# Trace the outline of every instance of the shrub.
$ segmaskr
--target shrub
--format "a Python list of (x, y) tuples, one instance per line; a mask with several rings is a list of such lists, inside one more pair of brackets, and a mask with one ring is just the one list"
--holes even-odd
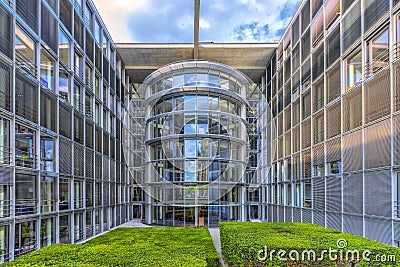
[(5, 263), (4, 266), (113, 266), (157, 266), (161, 267), (176, 266), (183, 266), (214, 267), (218, 266), (218, 256), (213, 245), (212, 240), (207, 228), (119, 228), (95, 238), (83, 244), (75, 245), (57, 244), (32, 252), (9, 263)]
[[(230, 266), (399, 266), (400, 262), (400, 249), (361, 237), (349, 234), (315, 225), (303, 223), (247, 223), (220, 223), (221, 248), (225, 259)], [(396, 260), (388, 259), (384, 262), (379, 262), (374, 259), (383, 255), (388, 256), (394, 255)], [(295, 251), (289, 258), (289, 251), (296, 250), (299, 254), (299, 261), (291, 260), (297, 257)], [(308, 254), (310, 250), (315, 251), (316, 259), (313, 259), (313, 253), (308, 259)], [(353, 258), (351, 253), (356, 250), (359, 251), (360, 257), (358, 259), (356, 253)], [(364, 259), (362, 253), (367, 250), (371, 251), (370, 255), (365, 254)], [(336, 251), (332, 251), (332, 257), (329, 257), (329, 248)], [(286, 253), (280, 252), (281, 259), (278, 258), (278, 251), (282, 250)], [(301, 258), (304, 251), (304, 260)], [(343, 251), (343, 257), (339, 252)], [(343, 243), (338, 243), (339, 239)], [(323, 253), (323, 249), (328, 251)], [(337, 260), (334, 260), (336, 254)]]

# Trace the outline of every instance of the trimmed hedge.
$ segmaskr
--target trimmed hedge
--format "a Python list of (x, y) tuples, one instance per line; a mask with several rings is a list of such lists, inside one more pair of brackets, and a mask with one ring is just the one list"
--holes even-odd
[[(400, 249), (368, 239), (315, 225), (304, 223), (258, 223), (246, 222), (244, 223), (220, 223), (220, 234), (222, 251), (224, 258), (230, 266), (348, 266), (400, 266)], [(314, 261), (313, 254), (309, 257), (308, 253), (311, 250), (315, 251), (316, 257)], [(359, 256), (350, 254), (357, 249)], [(331, 251), (331, 258), (329, 255), (329, 248), (336, 251)], [(370, 250), (371, 254), (367, 254), (366, 250)], [(363, 252), (365, 252), (365, 258), (363, 258)], [(294, 252), (291, 250), (297, 251), (298, 255)], [(340, 244), (337, 240), (342, 240)], [(323, 249), (328, 251), (323, 253)], [(282, 250), (287, 252), (278, 252)]]
[(64, 244), (56, 244), (30, 253), (20, 257), (12, 262), (6, 263), (0, 266), (136, 266), (157, 266), (161, 267), (174, 266), (180, 266), (217, 267), (219, 263), (217, 254), (212, 242), (211, 237), (207, 228), (152, 228), (119, 228), (95, 238), (83, 244), (70, 245)]

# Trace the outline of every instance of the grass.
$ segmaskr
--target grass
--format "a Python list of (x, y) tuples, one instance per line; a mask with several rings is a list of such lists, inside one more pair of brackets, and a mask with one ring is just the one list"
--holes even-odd
[[(315, 225), (303, 223), (244, 223), (220, 223), (221, 246), (224, 257), (230, 266), (336, 266), (400, 266), (400, 249), (361, 237), (349, 234)], [(308, 257), (308, 250), (314, 250), (317, 258), (313, 260), (313, 254)], [(351, 253), (356, 250), (360, 253), (358, 258), (356, 254)], [(331, 258), (329, 255), (329, 248), (337, 251), (332, 251)], [(298, 251), (298, 262), (296, 252), (289, 254), (293, 250)], [(367, 250), (371, 251), (370, 255), (367, 254)], [(322, 254), (323, 250), (328, 250), (328, 251)], [(366, 253), (364, 258), (362, 252)], [(382, 260), (379, 263), (376, 259)], [(339, 244), (338, 240), (343, 240)], [(301, 255), (304, 251), (304, 257)], [(281, 250), (286, 252), (279, 252)]]
[(193, 266), (214, 267), (218, 266), (218, 256), (213, 245), (211, 237), (207, 228), (119, 228), (95, 238), (83, 244), (55, 244), (20, 257), (12, 262), (6, 263), (0, 266), (93, 266), (156, 266), (161, 267), (174, 266)]

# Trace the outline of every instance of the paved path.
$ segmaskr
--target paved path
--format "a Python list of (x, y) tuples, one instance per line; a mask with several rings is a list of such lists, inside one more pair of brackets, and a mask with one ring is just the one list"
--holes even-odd
[(210, 235), (211, 235), (214, 246), (216, 249), (218, 256), (219, 256), (220, 266), (225, 267), (227, 267), (228, 266), (223, 257), (221, 249), (220, 236), (220, 232), (219, 228), (209, 228)]
[(118, 226), (119, 227), (152, 227), (152, 226), (145, 224), (143, 224), (141, 220), (133, 220), (131, 221), (130, 221)]

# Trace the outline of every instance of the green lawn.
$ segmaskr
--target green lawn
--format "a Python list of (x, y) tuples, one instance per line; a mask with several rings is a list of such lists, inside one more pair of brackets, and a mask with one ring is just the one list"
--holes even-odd
[(207, 266), (214, 267), (218, 266), (218, 256), (213, 245), (211, 237), (207, 228), (119, 228), (91, 240), (83, 244), (74, 245), (56, 244), (30, 253), (2, 266), (133, 266), (137, 267), (142, 266), (169, 266), (173, 267), (178, 266)]
[[(336, 230), (325, 228), (315, 225), (300, 223), (220, 223), (221, 246), (224, 257), (230, 266), (342, 266), (355, 266), (354, 263), (358, 261), (357, 266), (400, 266), (400, 249), (371, 240), (350, 234), (346, 234)], [(314, 251), (316, 256), (314, 261), (313, 254), (310, 250)], [(328, 253), (331, 247), (331, 254)], [(357, 256), (356, 249), (358, 252), (359, 257)], [(369, 255), (367, 249), (371, 252)]]

